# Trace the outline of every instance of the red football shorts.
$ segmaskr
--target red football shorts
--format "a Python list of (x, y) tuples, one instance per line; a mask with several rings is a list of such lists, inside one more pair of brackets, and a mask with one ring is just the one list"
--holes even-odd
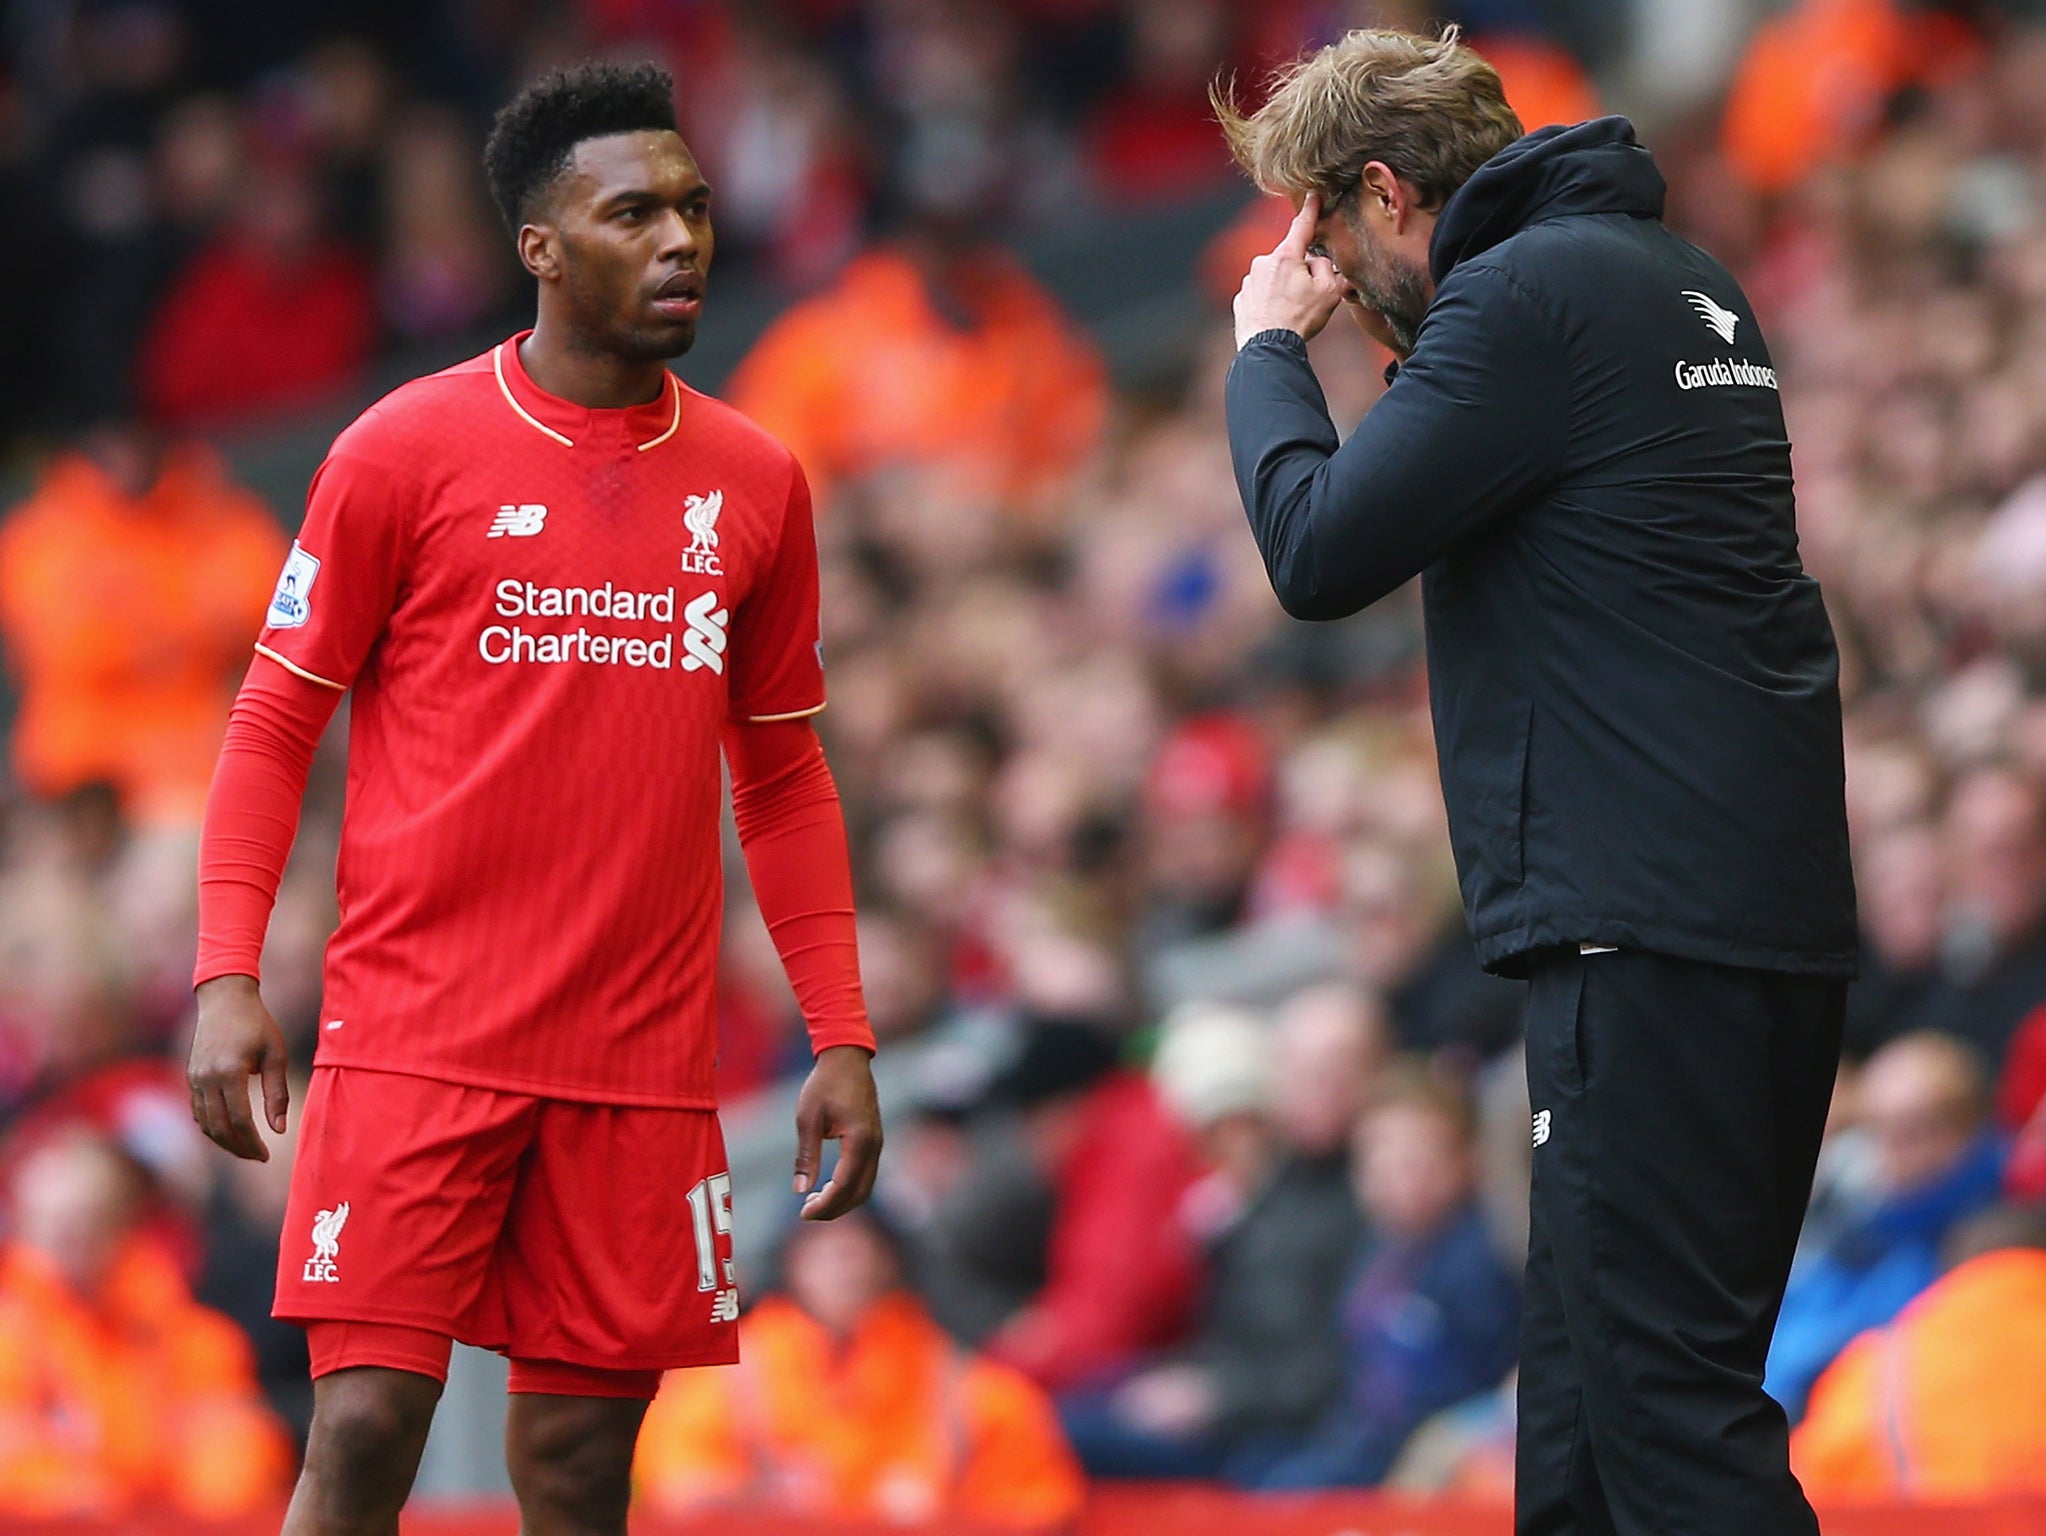
[[(317, 1374), (349, 1365), (384, 1364), (445, 1376), (446, 1349), (432, 1362), (436, 1340), (459, 1340), (511, 1356), (515, 1390), (604, 1392), (603, 1379), (737, 1361), (737, 1292), (732, 1265), (730, 1183), (721, 1131), (713, 1111), (617, 1106), (548, 1099), (381, 1071), (316, 1067), (303, 1116), (281, 1246), (274, 1316), (310, 1326)], [(630, 1381), (608, 1395), (640, 1395)]]

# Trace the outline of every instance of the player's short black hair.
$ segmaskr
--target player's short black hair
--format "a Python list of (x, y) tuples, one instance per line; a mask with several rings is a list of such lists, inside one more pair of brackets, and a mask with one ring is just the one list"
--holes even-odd
[(548, 73), (528, 85), (496, 115), (483, 154), (489, 188), (508, 226), (514, 233), (527, 220), (537, 198), (567, 169), (575, 146), (588, 139), (639, 131), (677, 130), (673, 78), (668, 71), (652, 63), (621, 65), (591, 62)]

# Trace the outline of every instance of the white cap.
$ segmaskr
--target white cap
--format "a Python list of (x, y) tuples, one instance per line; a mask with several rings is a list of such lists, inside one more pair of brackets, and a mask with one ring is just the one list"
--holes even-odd
[(1165, 1018), (1151, 1068), (1152, 1080), (1171, 1111), (1190, 1128), (1199, 1129), (1235, 1114), (1263, 1114), (1271, 1107), (1274, 1086), (1270, 1029), (1258, 1015), (1221, 1005), (1197, 1001), (1181, 1005)]

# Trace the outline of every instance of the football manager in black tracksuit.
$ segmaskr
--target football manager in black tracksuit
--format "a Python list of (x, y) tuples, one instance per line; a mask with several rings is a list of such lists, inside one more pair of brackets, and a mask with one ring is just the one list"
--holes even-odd
[[(1836, 650), (1819, 591), (1799, 565), (1788, 442), (1769, 354), (1744, 294), (1722, 266), (1663, 226), (1664, 181), (1624, 118), (1522, 135), (1491, 68), (1454, 41), (1361, 31), (1301, 61), (1251, 117), (1217, 101), (1235, 151), (1259, 185), (1302, 203), (1288, 237), (1253, 266), (1240, 295), (1226, 409), (1240, 490), (1277, 594), (1294, 616), (1324, 620), (1354, 613), (1421, 573), (1434, 726), (1462, 892), (1481, 961), (1529, 981), (1526, 1032), (1536, 1151), (1520, 1377), (1519, 1536), (1803, 1536), (1817, 1524), (1788, 1468), (1786, 1420), (1760, 1383), (1826, 1116), (1857, 935), (1845, 824)], [(1343, 305), (1402, 359), (1387, 391), (1346, 441), (1331, 422), (1304, 344)]]

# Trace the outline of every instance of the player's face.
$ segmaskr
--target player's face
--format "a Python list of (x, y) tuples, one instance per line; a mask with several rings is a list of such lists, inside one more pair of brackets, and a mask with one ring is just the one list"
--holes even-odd
[(554, 221), (561, 288), (573, 329), (586, 346), (638, 360), (673, 358), (688, 350), (694, 340), (714, 243), (710, 215), (710, 190), (682, 139), (670, 131), (645, 131), (586, 140), (576, 147), (571, 165), (555, 192)]

